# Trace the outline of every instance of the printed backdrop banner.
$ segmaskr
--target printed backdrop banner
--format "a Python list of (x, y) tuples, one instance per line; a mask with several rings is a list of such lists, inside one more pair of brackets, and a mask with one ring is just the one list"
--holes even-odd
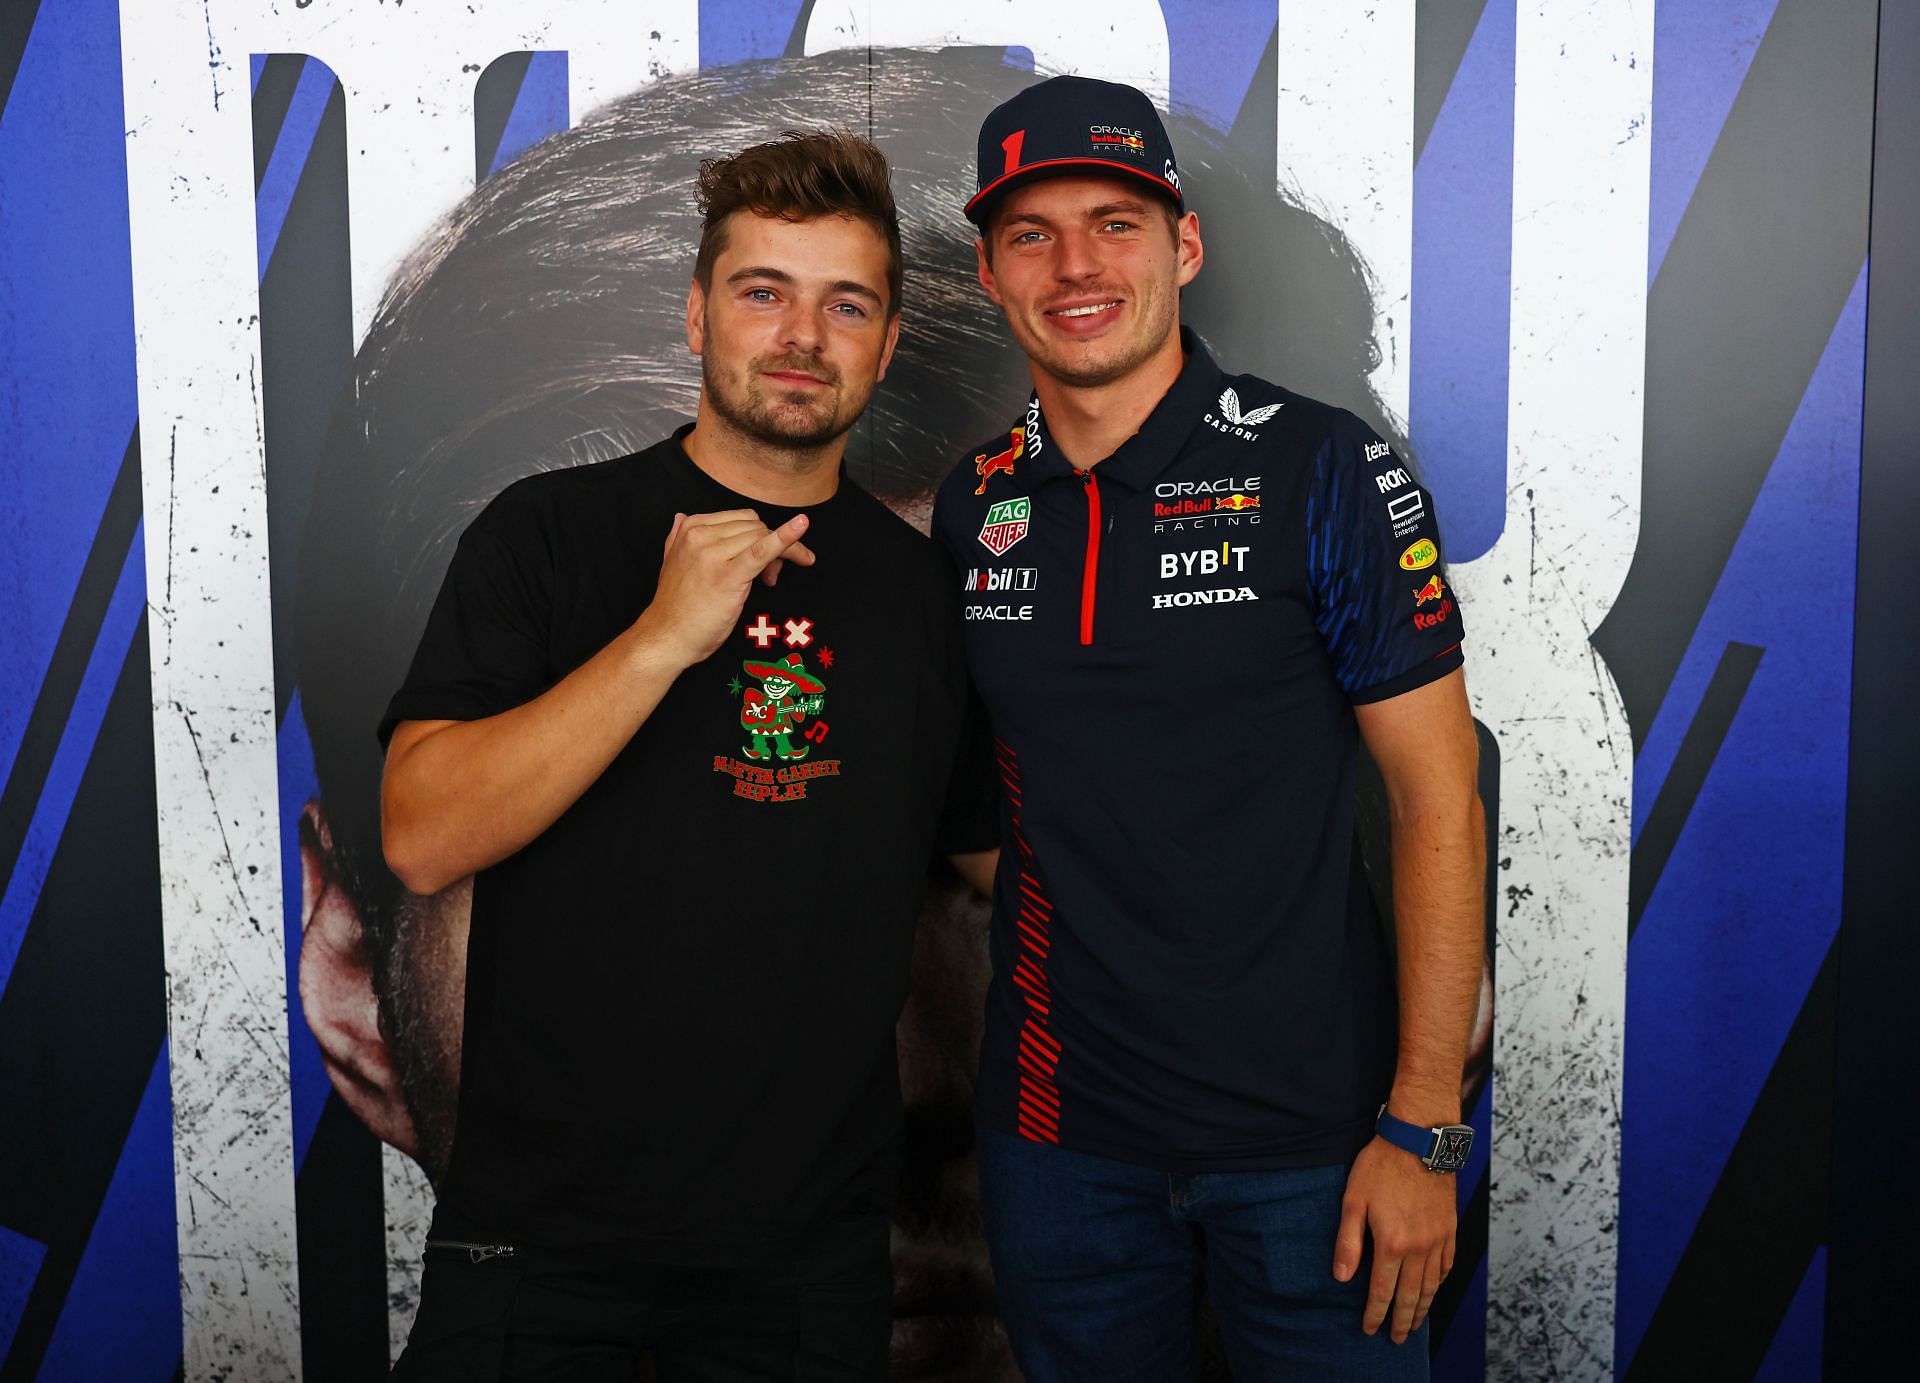
[[(458, 1086), (468, 886), (425, 900), (403, 894), (379, 860), (377, 719), (401, 675), (460, 530), (517, 476), (636, 451), (692, 412), (699, 378), (680, 325), (699, 222), (691, 191), (699, 161), (800, 125), (866, 131), (893, 159), (908, 268), (901, 354), (847, 451), (850, 473), (921, 528), (941, 475), (1025, 403), (1024, 365), (974, 280), (967, 198), (980, 117), (1040, 75), (1069, 71), (1136, 83), (1165, 110), (1209, 254), (1183, 312), (1224, 362), (1353, 409), (1409, 453), (1444, 514), (1452, 581), (1472, 614), (1467, 663), (1489, 823), (1489, 983), (1464, 1093), (1482, 1141), (1460, 1178), (1461, 1251), (1430, 1331), (1437, 1380), (1684, 1376), (1709, 1335), (1727, 1377), (1818, 1377), (1825, 1303), (1827, 1130), (1843, 857), (1876, 37), (1871, 1), (1391, 0), (966, 0), (824, 4), (808, 0), (28, 0), (0, 20), (0, 881), (0, 1379), (377, 1377), (404, 1340)], [(911, 1153), (895, 1227), (897, 1378), (1016, 1379), (991, 1309), (966, 1113), (986, 965), (982, 905), (940, 876), (930, 881), (902, 1037)], [(1750, 1225), (1818, 1184), (1813, 1211), (1778, 1217), (1756, 1261)], [(1375, 884), (1384, 868), (1378, 804), (1362, 801)], [(1210, 1337), (1202, 1375), (1229, 1376)]]

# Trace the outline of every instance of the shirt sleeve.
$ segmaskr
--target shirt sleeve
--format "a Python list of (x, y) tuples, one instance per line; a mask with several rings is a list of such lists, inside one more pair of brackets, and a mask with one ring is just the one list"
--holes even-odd
[(1000, 844), (1000, 817), (997, 780), (992, 759), (992, 736), (987, 714), (979, 695), (970, 689), (936, 836), (936, 855), (971, 854), (993, 849)]
[(1462, 666), (1462, 623), (1457, 597), (1447, 582), (1433, 498), (1389, 445), (1349, 416), (1318, 453), (1308, 501), (1308, 560), (1316, 623), (1331, 661), (1336, 681), (1353, 704), (1373, 702), (1413, 690)]
[(958, 730), (934, 839), (935, 855), (967, 854), (993, 849), (1000, 843), (999, 782), (993, 759), (993, 738), (989, 715), (968, 670), (959, 596), (960, 578), (949, 553), (937, 548), (930, 569), (935, 576), (934, 611), (949, 704), (961, 707)]
[(552, 602), (552, 566), (521, 505), (518, 517), (507, 511), (504, 494), (461, 536), (404, 682), (390, 702), (377, 731), (383, 749), (398, 723), (408, 720), (476, 720), (511, 710), (545, 691), (554, 681), (548, 641)]

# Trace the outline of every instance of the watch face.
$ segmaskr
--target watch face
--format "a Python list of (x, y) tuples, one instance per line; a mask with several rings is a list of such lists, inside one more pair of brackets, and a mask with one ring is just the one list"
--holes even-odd
[(1473, 1143), (1473, 1129), (1463, 1126), (1448, 1126), (1440, 1129), (1430, 1165), (1434, 1172), (1454, 1173), (1461, 1170), (1466, 1164)]

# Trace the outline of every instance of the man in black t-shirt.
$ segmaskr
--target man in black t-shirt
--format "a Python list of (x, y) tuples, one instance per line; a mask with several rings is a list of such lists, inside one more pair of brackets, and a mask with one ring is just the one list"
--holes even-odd
[(884, 157), (866, 140), (799, 134), (702, 166), (703, 235), (687, 309), (688, 342), (703, 366), (697, 420), (645, 453), (530, 477), (506, 488), (464, 533), (404, 684), (388, 706), (381, 824), (388, 863), (413, 895), (474, 877), (458, 1129), (430, 1235), (420, 1311), (396, 1376), (629, 1378), (644, 1357), (658, 1378), (873, 1378), (884, 1374), (890, 1311), (887, 1235), (900, 1103), (894, 1045), (924, 864), (939, 849), (980, 882), (994, 830), (967, 695), (951, 569), (939, 551), (841, 473), (845, 438), (884, 371), (898, 334), (900, 242)]
[[(970, 662), (994, 723), (1005, 816), (993, 920), (993, 971), (977, 1091), (983, 1208), (1004, 1321), (1028, 1383), (1173, 1379), (1190, 1375), (1196, 1299), (1205, 1288), (1238, 1379), (1425, 1379), (1424, 1319), (1453, 1256), (1455, 1179), (1473, 1138), (1459, 1122), (1462, 1069), (1482, 966), (1482, 821), (1456, 599), (1446, 578), (1431, 499), (1393, 448), (1353, 415), (1220, 365), (1180, 320), (1180, 292), (1201, 270), (1203, 245), (1159, 114), (1137, 89), (1063, 76), (1027, 89), (989, 115), (978, 136), (979, 278), (1028, 358), (1034, 389), (1023, 410), (959, 464), (938, 495), (933, 529), (960, 567)], [(1391, 807), (1398, 978), (1366, 886), (1354, 835), (1354, 770), (1362, 742), (1379, 765)]]

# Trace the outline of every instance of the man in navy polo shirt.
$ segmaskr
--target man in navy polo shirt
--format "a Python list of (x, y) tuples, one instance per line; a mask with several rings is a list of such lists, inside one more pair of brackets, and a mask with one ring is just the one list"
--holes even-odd
[[(960, 464), (940, 492), (933, 525), (962, 571), (970, 660), (996, 725), (1005, 812), (977, 1105), (984, 1212), (1005, 1324), (1029, 1383), (1177, 1379), (1190, 1372), (1195, 1305), (1204, 1283), (1238, 1379), (1426, 1378), (1424, 1318), (1454, 1256), (1454, 1177), (1473, 1135), (1459, 1123), (1461, 1070), (1481, 972), (1483, 829), (1456, 600), (1445, 575), (1432, 501), (1401, 458), (1353, 415), (1219, 366), (1179, 320), (1179, 293), (1203, 265), (1199, 219), (1184, 206), (1174, 153), (1151, 103), (1133, 88), (1066, 76), (1033, 86), (990, 114), (979, 135), (979, 278), (1029, 359), (1035, 389), (1024, 410)], [(1397, 948), (1389, 949), (1365, 884), (1354, 832), (1354, 769), (1362, 741), (1382, 771), (1391, 810)]]

